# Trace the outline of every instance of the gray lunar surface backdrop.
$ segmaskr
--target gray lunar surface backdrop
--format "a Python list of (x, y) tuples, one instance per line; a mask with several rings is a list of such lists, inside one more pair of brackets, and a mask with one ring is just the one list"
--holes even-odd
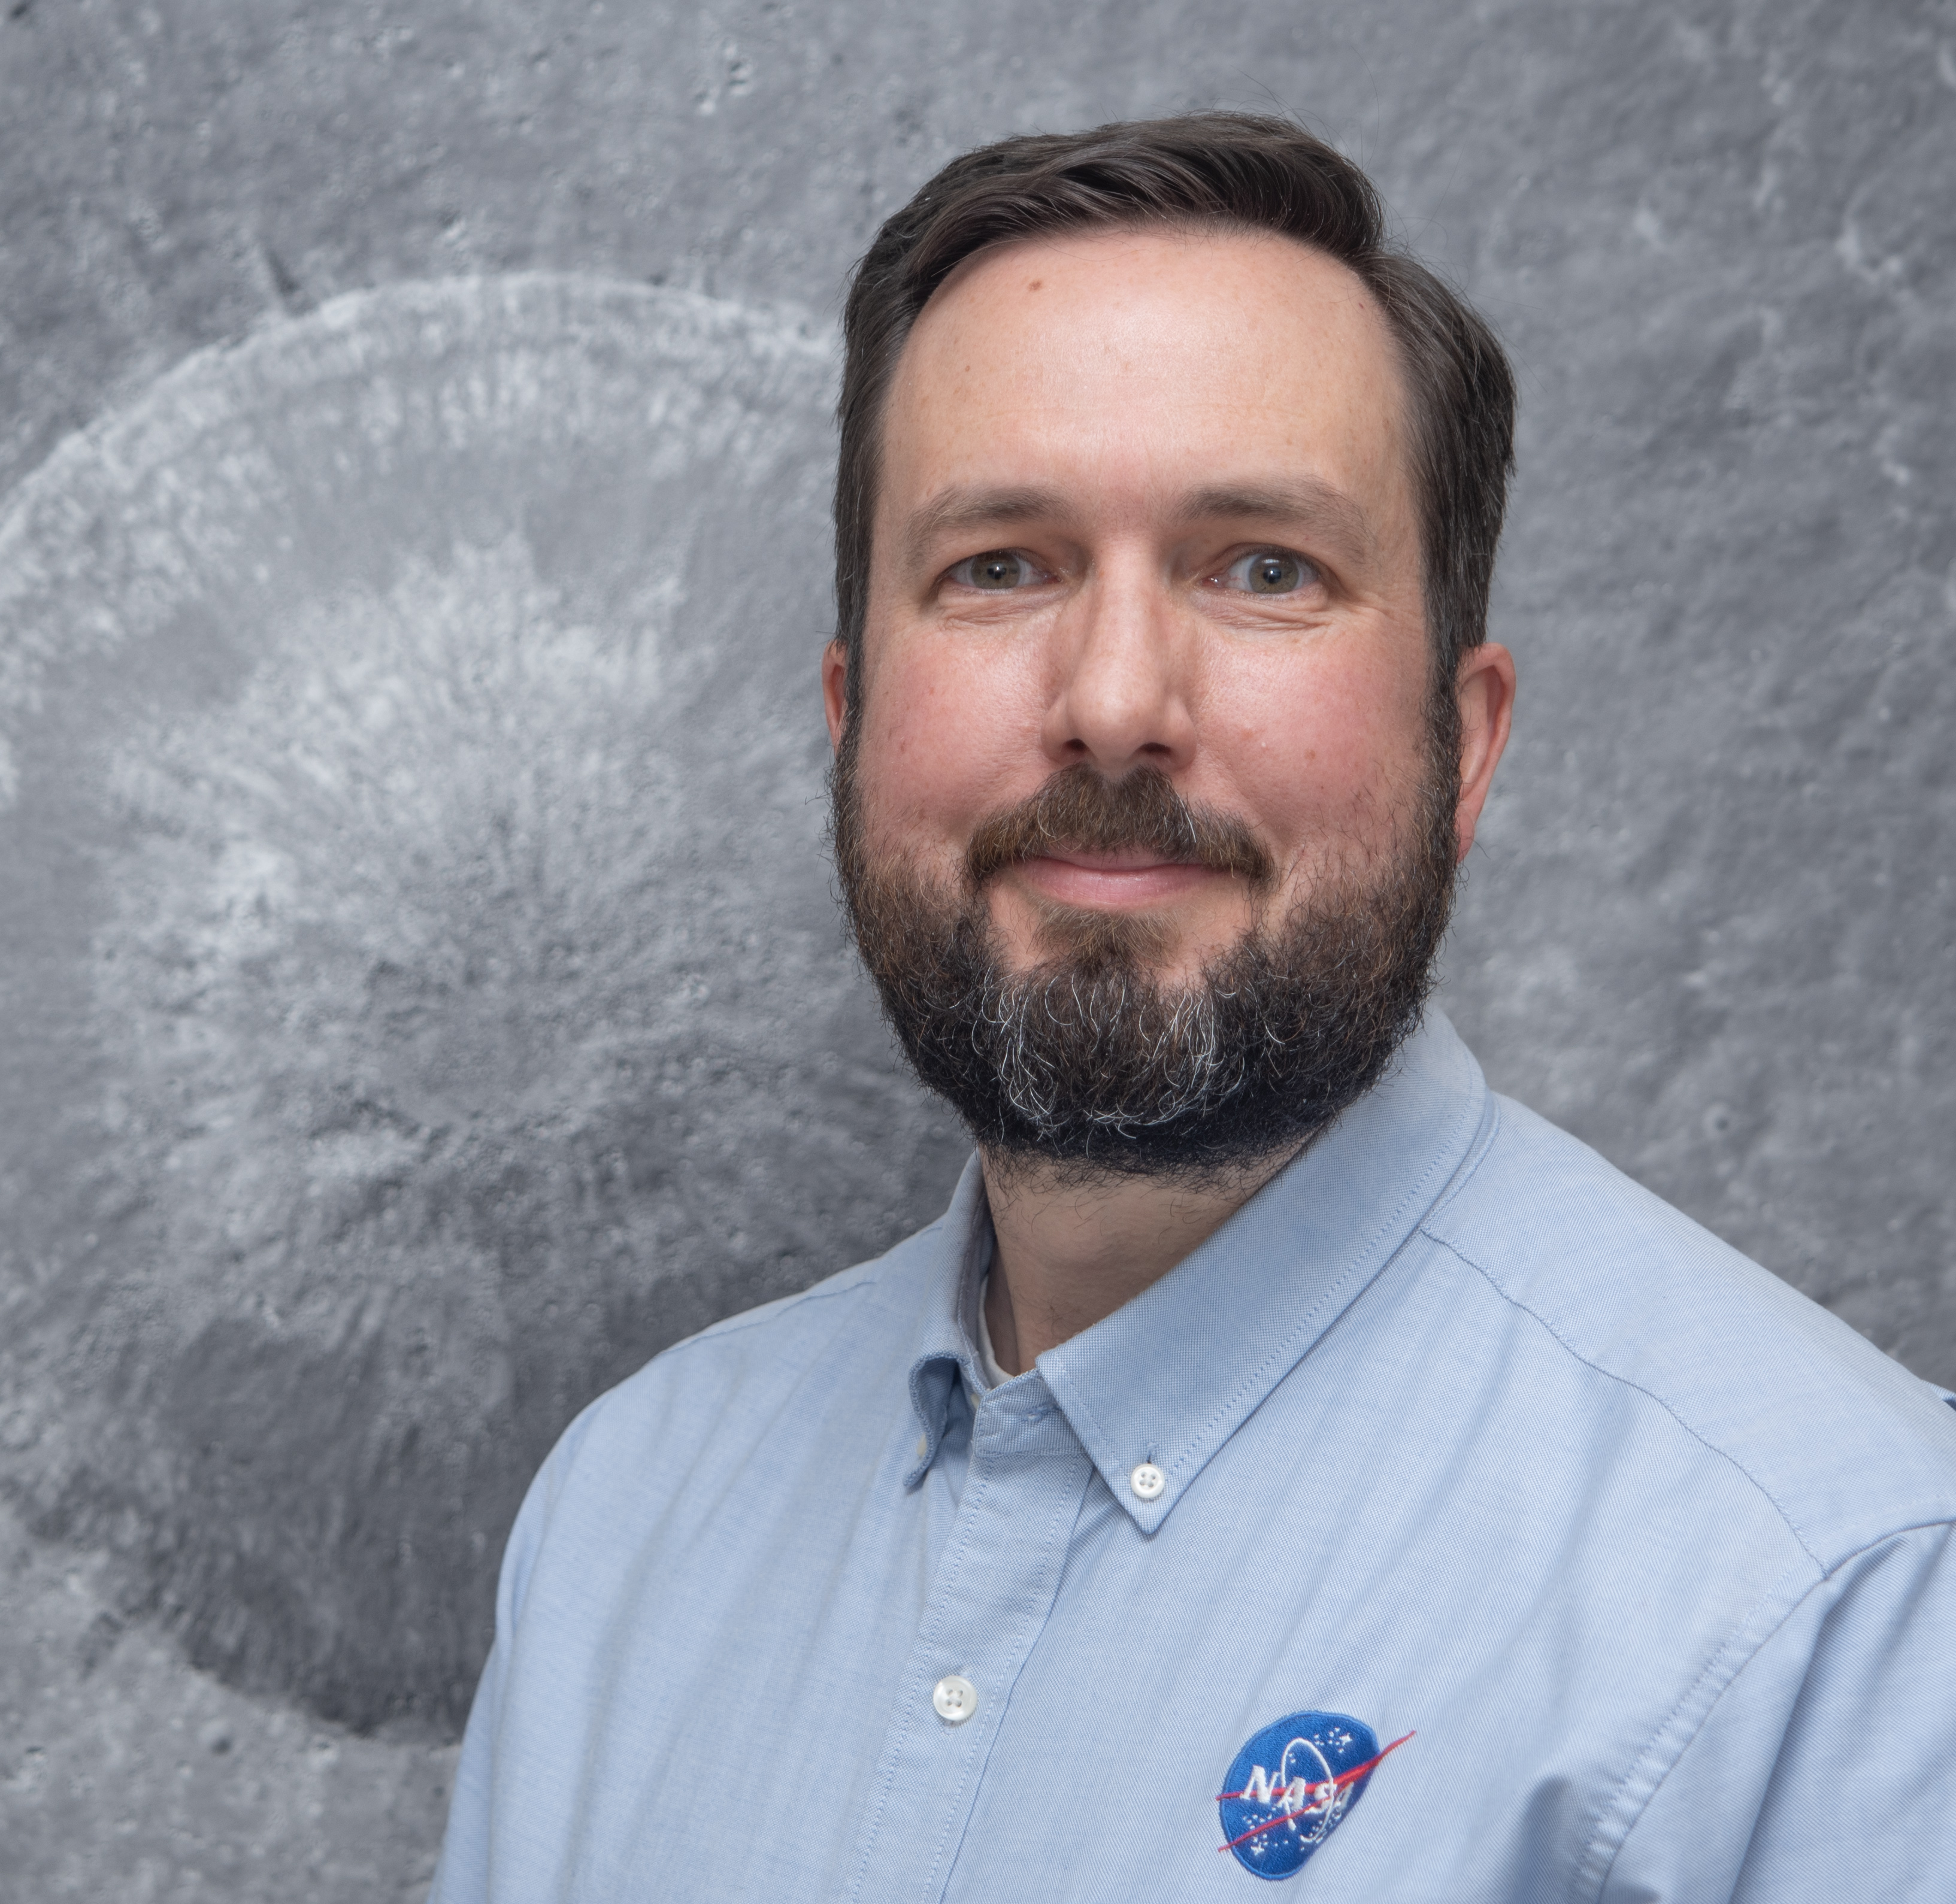
[(827, 513), (840, 288), (877, 223), (954, 152), (1006, 133), (1217, 104), (1297, 115), (1369, 168), (1409, 240), (1493, 318), (1522, 377), (1522, 461), (1494, 619), (1521, 666), (1519, 719), (1446, 957), (1445, 1003), (1494, 1079), (1934, 1379), (1956, 1376), (1956, 3), (976, 4), (304, 5), (284, 0), (11, 0), (0, 7), (0, 1899), (415, 1899), (427, 1884), (507, 1527), (530, 1474), (572, 1414), (673, 1339), (881, 1250), (940, 1208), (964, 1155), (960, 1133), (905, 1078), (841, 940), (827, 866), (817, 659), (831, 625)]

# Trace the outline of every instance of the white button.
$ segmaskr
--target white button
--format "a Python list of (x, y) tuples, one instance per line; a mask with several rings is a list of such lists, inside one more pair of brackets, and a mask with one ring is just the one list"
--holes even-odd
[(929, 1453), (929, 1442), (927, 1435), (920, 1435), (916, 1448), (916, 1458), (921, 1461)]
[(951, 1725), (961, 1724), (974, 1713), (977, 1702), (977, 1689), (968, 1679), (954, 1674), (945, 1676), (936, 1684), (932, 1694), (932, 1704), (939, 1716)]
[(1145, 1461), (1134, 1467), (1130, 1477), (1131, 1487), (1136, 1496), (1145, 1502), (1153, 1502), (1163, 1493), (1166, 1486), (1166, 1477), (1160, 1469), (1152, 1463)]

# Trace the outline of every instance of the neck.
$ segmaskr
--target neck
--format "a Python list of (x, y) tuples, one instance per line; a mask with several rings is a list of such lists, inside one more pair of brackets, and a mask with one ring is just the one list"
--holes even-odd
[(1261, 1161), (1223, 1180), (1200, 1184), (1116, 1174), (1081, 1180), (1036, 1162), (987, 1154), (982, 1158), (996, 1247), (986, 1294), (986, 1322), (998, 1363), (1009, 1375), (1021, 1373), (1044, 1351), (1087, 1329), (1135, 1297), (1192, 1252), (1290, 1161), (1286, 1155)]

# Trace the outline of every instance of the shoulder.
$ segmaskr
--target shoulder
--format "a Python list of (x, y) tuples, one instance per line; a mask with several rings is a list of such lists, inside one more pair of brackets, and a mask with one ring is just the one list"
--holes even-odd
[(1455, 1255), (1502, 1301), (1528, 1314), (1555, 1350), (1662, 1413), (1710, 1459), (1731, 1464), (1764, 1496), (1824, 1572), (1889, 1534), (1956, 1519), (1956, 1414), (1939, 1394), (1814, 1302), (1617, 1171), (1588, 1147), (1513, 1101), (1498, 1098), (1476, 1154), (1421, 1225), (1426, 1236)]
[(865, 1397), (877, 1391), (904, 1394), (930, 1280), (939, 1268), (940, 1219), (876, 1259), (847, 1269), (800, 1291), (728, 1317), (662, 1351), (635, 1373), (588, 1404), (563, 1432), (532, 1483), (518, 1534), (558, 1521), (569, 1507), (632, 1501), (634, 1516), (643, 1515), (685, 1477), (725, 1473), (752, 1455), (784, 1420), (794, 1420), (808, 1433), (837, 1408), (862, 1410)]

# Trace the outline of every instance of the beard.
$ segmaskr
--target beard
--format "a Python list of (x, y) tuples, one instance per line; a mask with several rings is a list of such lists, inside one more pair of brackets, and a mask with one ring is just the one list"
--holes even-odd
[[(847, 921), (890, 1023), (921, 1083), (951, 1105), (995, 1168), (1038, 1166), (1067, 1181), (1134, 1174), (1204, 1183), (1235, 1178), (1298, 1152), (1376, 1083), (1424, 1010), (1455, 888), (1459, 746), (1451, 694), (1434, 697), (1423, 777), (1409, 811), (1383, 849), (1334, 841), (1307, 892), (1277, 909), (1278, 868), (1241, 821), (1191, 805), (1159, 771), (1138, 768), (1116, 782), (1082, 763), (1060, 771), (1028, 800), (991, 817), (974, 834), (956, 881), (932, 881), (898, 855), (872, 858), (865, 839), (853, 720), (831, 774), (831, 834)], [(1010, 970), (990, 916), (986, 887), (999, 871), (1040, 853), (1068, 850), (1133, 850), (1237, 875), (1250, 888), (1253, 921), (1241, 937), (1188, 980), (1166, 983), (1156, 973), (1169, 943), (1163, 928), (1149, 916), (1050, 907), (1040, 922), (1039, 963)]]

